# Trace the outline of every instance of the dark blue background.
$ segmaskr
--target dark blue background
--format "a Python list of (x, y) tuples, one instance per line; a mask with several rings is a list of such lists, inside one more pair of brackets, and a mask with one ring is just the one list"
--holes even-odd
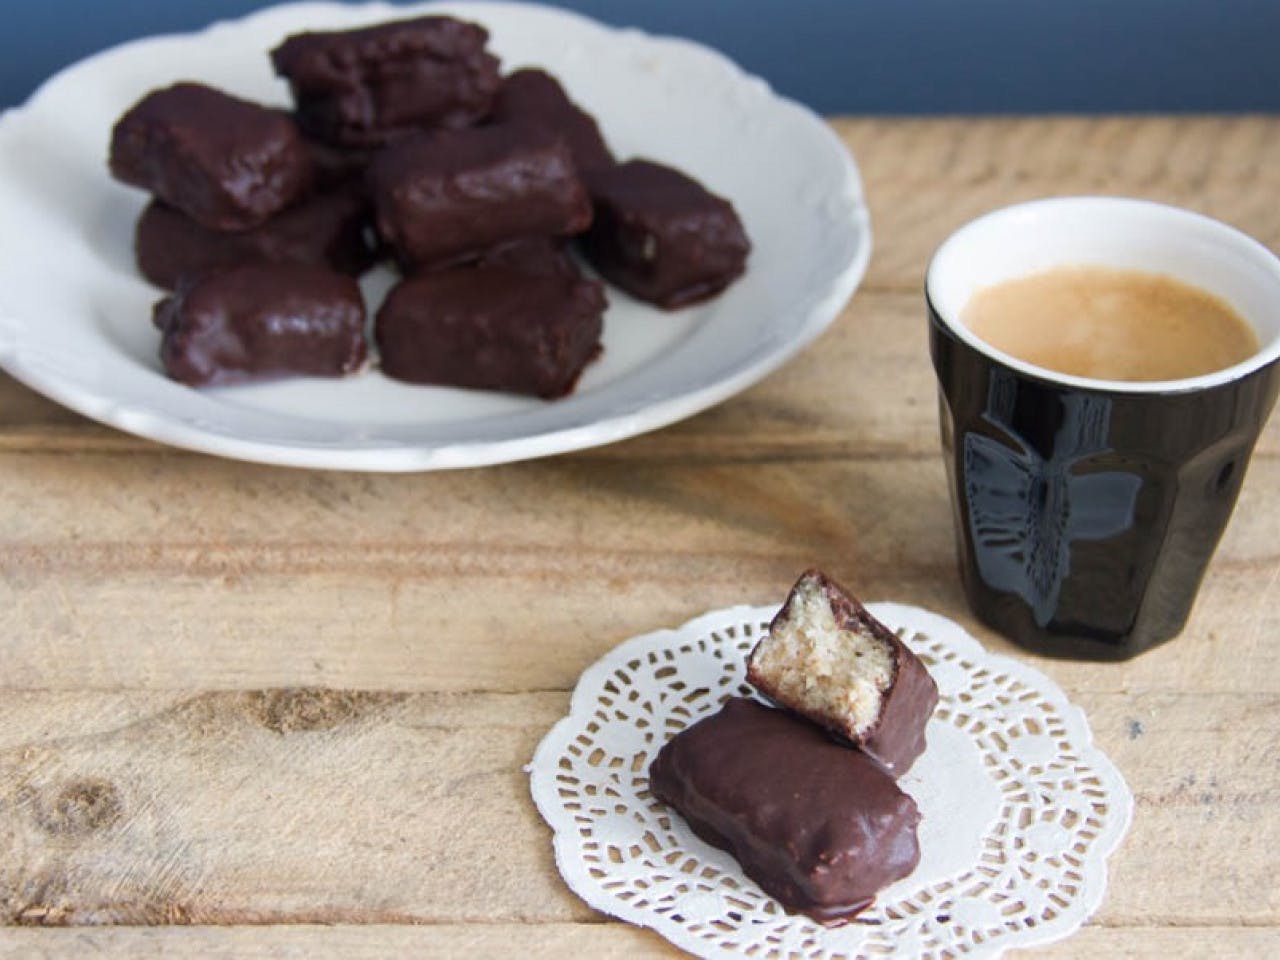
[[(1280, 111), (1280, 0), (559, 0), (559, 4), (611, 23), (688, 36), (718, 48), (784, 92), (825, 113), (895, 113), (1101, 111)], [(152, 33), (186, 31), (268, 5), (253, 0), (4, 0), (0, 42), (0, 108), (20, 103), (46, 77), (79, 58), (122, 41)]]

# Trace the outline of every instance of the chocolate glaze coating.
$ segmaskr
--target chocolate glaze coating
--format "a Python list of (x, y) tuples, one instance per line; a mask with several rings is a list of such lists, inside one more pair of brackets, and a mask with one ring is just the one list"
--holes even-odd
[[(781, 702), (782, 706), (800, 713), (815, 723), (826, 726), (834, 733), (849, 740), (882, 765), (896, 778), (907, 771), (926, 747), (925, 731), (938, 699), (938, 688), (922, 661), (887, 627), (874, 618), (850, 593), (820, 570), (812, 569), (805, 572), (770, 625), (770, 631), (793, 616), (793, 606), (800, 584), (816, 580), (830, 606), (838, 628), (871, 633), (874, 638), (892, 649), (894, 668), (889, 687), (883, 693), (879, 715), (871, 727), (860, 736), (854, 731), (832, 723), (828, 717), (807, 712), (797, 703)], [(748, 666), (748, 680), (761, 694), (776, 702), (776, 691), (754, 671), (754, 650)]]
[(498, 390), (554, 398), (571, 392), (586, 364), (597, 355), (606, 302), (600, 285), (590, 280), (553, 275), (541, 275), (506, 266), (469, 266), (415, 275), (393, 288), (376, 316), (375, 333), (386, 375), (411, 382)]
[(154, 284), (172, 290), (184, 279), (247, 262), (297, 263), (325, 267), (357, 277), (377, 261), (372, 241), (371, 212), (361, 186), (356, 184), (306, 199), (252, 230), (234, 233), (207, 230), (180, 212), (156, 200), (146, 208), (138, 220), (135, 232), (135, 255), (140, 271)]
[(489, 266), (505, 267), (522, 272), (542, 276), (555, 276), (571, 280), (584, 280), (583, 274), (569, 252), (567, 241), (558, 238), (534, 237), (507, 242), (491, 248), (480, 255), (475, 264), (480, 267)]
[(545, 71), (537, 69), (521, 69), (504, 78), (497, 94), (490, 119), (496, 123), (529, 123), (561, 137), (568, 147), (579, 173), (613, 165), (615, 161), (601, 134), (596, 120), (570, 99), (557, 79)]
[(791, 714), (742, 698), (730, 698), (719, 712), (684, 730), (664, 746), (649, 768), (652, 795), (679, 811), (702, 840), (732, 853), (752, 880), (790, 912), (801, 912), (826, 925), (843, 922), (869, 906), (879, 890), (912, 872), (920, 859), (916, 831), (920, 817), (915, 803), (880, 766), (860, 752), (832, 742), (822, 730)]
[(548, 133), (517, 125), (501, 125), (462, 131), (440, 131), (422, 135), (378, 153), (369, 169), (368, 180), (379, 232), (404, 264), (425, 265), (465, 261), (496, 244), (523, 237), (571, 235), (583, 231), (591, 222), (591, 204), (564, 144)]
[(366, 358), (365, 311), (359, 288), (352, 278), (322, 268), (292, 264), (245, 264), (196, 279), (156, 304), (152, 320), (162, 331), (160, 356), (169, 377), (194, 386), (227, 384), (294, 375), (341, 376), (358, 369)]
[(436, 263), (421, 265), (406, 265), (405, 272), (410, 275), (438, 272), (467, 266), (474, 267), (498, 266), (536, 275), (560, 277), (570, 279), (582, 279), (584, 275), (569, 251), (567, 239), (551, 237), (528, 237), (496, 244), (461, 262)]
[(304, 135), (305, 144), (310, 153), (315, 174), (316, 186), (321, 189), (328, 189), (345, 185), (354, 181), (362, 186), (364, 174), (375, 151), (368, 149), (337, 146)]
[(707, 191), (701, 184), (677, 170), (646, 160), (633, 160), (612, 167), (594, 170), (585, 176), (594, 206), (594, 222), (582, 240), (586, 256), (604, 277), (635, 296), (670, 310), (714, 295), (743, 273), (751, 244), (731, 203)]
[(147, 190), (210, 230), (243, 230), (255, 227), (302, 196), (311, 186), (313, 175), (311, 157), (296, 126), (285, 113), (239, 99), (200, 84), (186, 82), (149, 93), (121, 117), (113, 129), (109, 157), (110, 170), (118, 180)]
[(499, 83), (498, 60), (484, 49), (489, 35), (481, 26), (443, 16), (428, 16), (348, 31), (304, 33), (292, 36), (270, 53), (276, 73), (288, 79), (297, 104), (299, 121), (310, 134), (328, 142), (348, 146), (376, 146), (389, 143), (413, 131), (437, 127), (455, 128), (473, 125), (488, 114)]

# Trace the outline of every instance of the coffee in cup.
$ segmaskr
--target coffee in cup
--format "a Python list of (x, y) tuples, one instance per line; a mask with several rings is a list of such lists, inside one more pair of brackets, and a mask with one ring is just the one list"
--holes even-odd
[[(1232, 511), (1254, 446), (1280, 388), (1280, 260), (1263, 246), (1224, 224), (1187, 211), (1143, 201), (1087, 197), (1037, 201), (993, 212), (958, 230), (935, 253), (926, 278), (931, 352), (939, 383), (941, 431), (951, 490), (961, 575), (970, 605), (981, 620), (1030, 649), (1051, 655), (1098, 659), (1126, 659), (1181, 632), (1206, 568)], [(1105, 334), (1081, 309), (1061, 309), (1058, 294), (1078, 284), (1137, 292), (1123, 312), (1130, 344), (1077, 367), (1062, 357), (1081, 326), (1091, 340)], [(1209, 305), (1236, 318), (1196, 323), (1182, 337), (1161, 329), (1151, 316), (1162, 289), (1172, 297)], [(1003, 299), (1004, 322), (1017, 340), (989, 330), (981, 317), (984, 298)], [(1144, 354), (1172, 353), (1178, 365), (1138, 370)], [(1211, 353), (1198, 374), (1180, 364)]]
[(1176, 380), (1209, 374), (1247, 360), (1259, 350), (1258, 336), (1224, 299), (1167, 275), (1099, 266), (1070, 265), (1004, 281), (977, 291), (962, 309), (961, 320), (979, 339), (1023, 361), (1055, 372), (1103, 380), (1146, 381)]

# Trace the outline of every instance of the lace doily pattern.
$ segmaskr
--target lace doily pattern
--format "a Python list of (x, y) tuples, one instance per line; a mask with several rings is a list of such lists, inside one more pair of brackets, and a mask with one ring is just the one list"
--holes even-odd
[(869, 605), (928, 665), (940, 688), (940, 702), (927, 731), (929, 748), (900, 784), (921, 806), (921, 862), (912, 875), (880, 893), (875, 906), (844, 927), (825, 928), (801, 916), (789, 915), (743, 874), (731, 856), (700, 841), (679, 816), (649, 795), (647, 770), (651, 759), (670, 737), (712, 711), (729, 695), (752, 695), (745, 683), (745, 659), (776, 611), (773, 607), (740, 607), (708, 614), (679, 628), (638, 637), (620, 645), (584, 673), (573, 695), (570, 711), (542, 741), (529, 768), (534, 801), (554, 832), (557, 864), (568, 885), (593, 908), (653, 929), (689, 953), (705, 957), (800, 958), (871, 957), (920, 958), (995, 957), (1006, 949), (1061, 939), (1077, 929), (1100, 904), (1106, 887), (1106, 857), (1116, 848), (1130, 821), (1133, 797), (1113, 764), (1094, 746), (1085, 717), (1045, 675), (1015, 660), (989, 654), (957, 624), (917, 608), (883, 603)]

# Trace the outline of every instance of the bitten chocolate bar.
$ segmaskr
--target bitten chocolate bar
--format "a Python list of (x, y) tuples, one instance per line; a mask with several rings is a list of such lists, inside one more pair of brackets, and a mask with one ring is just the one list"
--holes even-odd
[(247, 264), (203, 276), (156, 304), (153, 319), (162, 332), (160, 356), (169, 377), (193, 386), (216, 385), (297, 375), (337, 377), (361, 367), (368, 353), (364, 336), (365, 312), (360, 290), (352, 278), (322, 268), (292, 264)]
[(585, 365), (597, 355), (606, 301), (600, 285), (594, 281), (551, 273), (541, 274), (510, 266), (466, 266), (414, 276), (395, 286), (377, 314), (375, 332), (384, 374), (411, 382), (507, 391), (551, 399), (572, 391)]
[(310, 154), (294, 122), (282, 112), (252, 104), (198, 83), (182, 83), (150, 93), (123, 115), (113, 129), (108, 162), (116, 179), (147, 190), (210, 230), (230, 231), (254, 228), (301, 197), (312, 185), (313, 172)]
[(895, 777), (906, 772), (925, 748), (925, 728), (938, 700), (938, 688), (922, 662), (895, 634), (877, 620), (843, 588), (820, 571), (810, 570), (802, 575), (748, 660), (747, 680), (768, 698), (845, 738), (878, 761)]
[(715, 714), (682, 731), (663, 747), (649, 768), (652, 795), (675, 808), (704, 841), (731, 852), (749, 877), (790, 912), (801, 912), (826, 925), (843, 922), (869, 906), (880, 889), (912, 872), (920, 858), (916, 830), (920, 818), (916, 804), (877, 763), (858, 751), (833, 742), (821, 729), (788, 713), (742, 698), (732, 698)]
[(501, 125), (462, 131), (440, 131), (419, 136), (377, 154), (369, 170), (369, 184), (379, 233), (406, 266), (453, 262), (471, 258), (497, 243), (525, 237), (575, 235), (591, 223), (591, 203), (563, 143), (550, 134), (518, 125)]
[(205, 273), (247, 262), (292, 263), (325, 267), (354, 276), (366, 271), (376, 261), (369, 206), (360, 185), (352, 185), (308, 198), (253, 229), (234, 233), (209, 231), (179, 211), (156, 200), (146, 208), (138, 220), (135, 232), (135, 255), (139, 269), (152, 283), (173, 290), (183, 278), (193, 279)]
[(357, 147), (380, 146), (419, 129), (469, 127), (488, 114), (499, 83), (498, 60), (485, 50), (488, 34), (481, 26), (448, 17), (434, 16), (393, 22), (351, 31), (302, 33), (288, 38), (270, 54), (277, 74), (288, 79), (296, 102), (299, 121), (310, 135), (340, 145)]
[(716, 295), (744, 271), (750, 243), (733, 206), (678, 170), (645, 160), (634, 160), (586, 174), (594, 210), (594, 222), (582, 241), (588, 259), (606, 279), (639, 298), (671, 310)]

